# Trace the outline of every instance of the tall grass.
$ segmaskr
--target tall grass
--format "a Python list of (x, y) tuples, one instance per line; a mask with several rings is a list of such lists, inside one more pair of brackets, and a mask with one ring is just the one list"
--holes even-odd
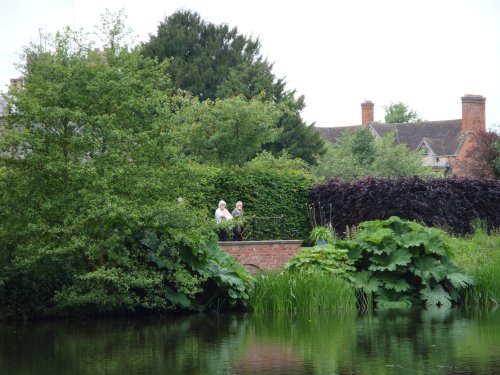
[(279, 273), (266, 273), (262, 274), (256, 278), (255, 287), (250, 297), (250, 303), (255, 313), (288, 313), (298, 311), (315, 312), (324, 311), (356, 309), (356, 294), (354, 288), (346, 281), (333, 275), (323, 272), (285, 272)]
[(467, 237), (453, 237), (449, 238), (449, 243), (452, 249), (456, 261), (466, 273), (473, 276), (475, 280), (475, 285), (467, 289), (464, 296), (464, 303), (466, 307), (473, 307), (480, 306), (485, 307), (492, 306), (496, 306), (500, 304), (500, 232), (498, 231), (489, 234), (482, 226), (476, 225), (474, 235)]

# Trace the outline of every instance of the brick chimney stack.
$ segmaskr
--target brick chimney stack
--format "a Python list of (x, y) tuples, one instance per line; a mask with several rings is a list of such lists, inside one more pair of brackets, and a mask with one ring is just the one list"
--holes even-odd
[(369, 123), (374, 121), (374, 106), (373, 102), (366, 100), (361, 104), (362, 112), (362, 126), (363, 128), (367, 128)]
[(461, 98), (462, 102), (462, 132), (471, 132), (486, 131), (485, 108), (485, 102), (486, 98), (480, 95), (465, 95)]

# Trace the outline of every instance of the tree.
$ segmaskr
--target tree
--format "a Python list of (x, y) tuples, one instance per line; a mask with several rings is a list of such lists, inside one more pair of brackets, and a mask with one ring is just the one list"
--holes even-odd
[(303, 97), (295, 98), (295, 91), (286, 91), (284, 79), (277, 79), (272, 72), (272, 65), (260, 55), (260, 41), (239, 34), (237, 28), (230, 29), (227, 25), (216, 25), (202, 20), (198, 14), (190, 11), (178, 11), (165, 19), (159, 26), (156, 35), (151, 35), (149, 41), (141, 46), (142, 53), (147, 56), (172, 60), (169, 69), (174, 85), (195, 95), (202, 101), (207, 100), (225, 99), (241, 95), (248, 99), (258, 98), (263, 101), (271, 101), (282, 107), (282, 115), (276, 119), (276, 127), (282, 129), (281, 134), (264, 148), (276, 155), (286, 150), (292, 157), (300, 157), (310, 164), (315, 164), (319, 155), (324, 154), (324, 142), (318, 133), (303, 121), (300, 114), (305, 105)]
[(405, 104), (400, 101), (395, 103), (391, 103), (389, 106), (384, 106), (385, 112), (385, 123), (402, 123), (417, 122), (422, 120), (415, 111), (411, 109)]
[(472, 135), (472, 140), (473, 146), (466, 153), (463, 159), (457, 161), (457, 166), (461, 173), (471, 176), (483, 178), (500, 178), (500, 136), (494, 132), (486, 132), (482, 131)]
[(228, 99), (199, 102), (195, 99), (194, 104), (187, 106), (177, 114), (181, 119), (182, 123), (178, 130), (178, 138), (183, 140), (183, 151), (199, 162), (208, 162), (233, 165), (242, 165), (251, 159), (262, 149), (262, 145), (268, 142), (272, 142), (280, 134), (279, 129), (275, 128), (275, 121), (280, 113), (274, 104), (260, 101), (256, 99), (248, 100), (241, 97), (235, 97)]
[(431, 169), (422, 165), (422, 156), (418, 153), (410, 151), (404, 144), (394, 146), (394, 133), (389, 133), (377, 140), (363, 129), (353, 134), (345, 132), (335, 144), (329, 146), (328, 151), (320, 160), (317, 166), (313, 167), (313, 172), (321, 179), (328, 179), (334, 177), (346, 180), (351, 180), (366, 176), (377, 176), (386, 177), (399, 176), (430, 175)]
[(175, 95), (168, 72), (168, 61), (160, 62), (130, 50), (122, 43), (125, 31), (123, 14), (113, 15), (108, 13), (103, 20), (105, 51), (95, 51), (86, 34), (66, 29), (45, 45), (32, 45), (25, 50), (26, 62), (23, 66), (24, 88), (11, 90), (8, 99), (11, 110), (0, 144), (0, 314), (42, 314), (73, 311), (81, 312), (166, 311), (179, 306), (188, 309), (208, 308), (219, 296), (232, 304), (245, 300), (248, 273), (216, 247), (210, 222), (196, 209), (179, 205), (175, 200), (180, 186), (190, 183), (182, 174), (188, 162), (173, 138), (175, 111), (184, 98)]

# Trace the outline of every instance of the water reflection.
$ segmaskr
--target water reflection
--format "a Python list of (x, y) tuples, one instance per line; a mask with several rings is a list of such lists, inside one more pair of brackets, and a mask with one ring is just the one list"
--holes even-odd
[(40, 375), (49, 374), (204, 374), (446, 374), (492, 374), (500, 372), (500, 312), (471, 312), (437, 309), (429, 311), (388, 311), (359, 316), (354, 313), (282, 316), (232, 315), (228, 316), (200, 315), (181, 318), (81, 321), (32, 323), (22, 326), (0, 325), (0, 374)]

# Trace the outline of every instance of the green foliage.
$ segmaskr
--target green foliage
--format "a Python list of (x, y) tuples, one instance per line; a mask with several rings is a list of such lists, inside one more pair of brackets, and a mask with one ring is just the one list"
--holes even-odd
[[(500, 235), (498, 231), (489, 234), (482, 225), (476, 225), (474, 233), (466, 237), (447, 237), (447, 243), (452, 250), (453, 257), (460, 266), (475, 279), (475, 283), (466, 290), (465, 303), (468, 307), (489, 306), (498, 306), (500, 303), (500, 280), (498, 276), (498, 271), (500, 267)], [(461, 283), (461, 279), (458, 277), (455, 283)]]
[(327, 152), (319, 161), (317, 166), (313, 167), (313, 171), (320, 179), (328, 179), (334, 177), (344, 180), (351, 180), (365, 176), (379, 176), (383, 177), (404, 176), (427, 176), (432, 174), (431, 169), (422, 165), (422, 157), (419, 153), (410, 151), (405, 144), (394, 145), (394, 133), (389, 133), (376, 140), (368, 131), (363, 129), (353, 134), (344, 132), (336, 143), (329, 146)]
[[(150, 40), (140, 48), (145, 56), (171, 61), (168, 68), (175, 86), (193, 94), (201, 101), (226, 100), (240, 96), (248, 101), (253, 99), (268, 103), (273, 103), (280, 107), (280, 116), (275, 118), (272, 127), (280, 130), (276, 137), (267, 140), (266, 149), (279, 156), (284, 150), (294, 158), (300, 158), (310, 164), (315, 164), (318, 156), (324, 153), (324, 142), (316, 130), (304, 123), (300, 114), (305, 105), (303, 96), (296, 99), (294, 90), (285, 91), (285, 80), (276, 78), (272, 71), (272, 65), (260, 55), (260, 41), (239, 34), (237, 28), (230, 29), (226, 24), (216, 25), (202, 20), (199, 14), (190, 11), (180, 10), (168, 17), (160, 24), (156, 35), (150, 36)], [(235, 125), (245, 126), (240, 120), (232, 120)], [(265, 134), (259, 135), (258, 139), (265, 138)], [(220, 123), (216, 120), (212, 127)], [(210, 131), (208, 135), (212, 136), (214, 131)]]
[(293, 272), (302, 272), (306, 273), (319, 271), (334, 275), (350, 281), (351, 274), (355, 269), (352, 265), (352, 263), (347, 255), (348, 251), (344, 249), (339, 249), (331, 245), (325, 245), (306, 248), (304, 248), (285, 264), (284, 269)]
[(310, 270), (310, 272), (298, 272), (264, 273), (256, 277), (254, 289), (250, 297), (250, 305), (256, 313), (289, 313), (297, 311), (313, 312), (339, 310), (351, 310), (355, 308), (356, 302), (355, 294), (348, 282), (339, 277), (326, 272)]
[[(314, 181), (312, 175), (304, 169), (295, 169), (286, 157), (275, 158), (271, 156), (272, 160), (250, 162), (241, 167), (226, 167), (222, 168), (189, 164), (186, 173), (182, 172), (178, 177), (178, 195), (182, 196), (191, 205), (204, 211), (204, 214), (213, 218), (218, 201), (222, 199), (227, 202), (227, 207), (230, 212), (237, 201), (242, 201), (244, 205), (244, 211), (243, 218), (245, 227), (244, 238), (251, 240), (286, 239), (306, 239), (309, 233), (309, 222), (306, 208), (308, 202), (309, 190)], [(268, 162), (277, 167), (267, 169)], [(271, 216), (273, 219), (264, 219)]]
[(119, 17), (102, 27), (110, 34), (102, 36), (109, 48), (102, 52), (94, 51), (83, 35), (70, 30), (57, 34), (52, 44), (31, 46), (26, 50), (25, 85), (23, 89), (10, 91), (9, 102), (16, 110), (11, 113), (0, 144), (2, 173), (0, 177), (0, 287), (1, 313), (22, 316), (42, 316), (47, 314), (159, 311), (178, 309), (211, 309), (244, 304), (251, 279), (246, 270), (214, 245), (215, 235), (213, 220), (194, 206), (177, 204), (176, 199), (189, 186), (196, 190), (198, 181), (192, 181), (193, 168), (179, 150), (174, 131), (176, 124), (175, 111), (185, 98), (174, 94), (167, 71), (168, 63), (146, 58), (120, 44), (123, 19)]
[[(301, 159), (297, 158), (293, 158), (285, 152), (278, 157), (276, 157), (267, 151), (263, 151), (254, 158), (245, 164), (245, 169), (264, 172), (272, 170), (282, 174), (300, 174), (307, 175), (309, 172), (309, 166)], [(312, 175), (310, 175), (311, 179)]]
[(404, 123), (417, 122), (422, 120), (415, 111), (411, 109), (405, 104), (400, 101), (395, 103), (392, 103), (388, 106), (384, 106), (385, 112), (385, 123)]
[(358, 273), (354, 276), (355, 284), (363, 293), (361, 303), (370, 306), (374, 294), (378, 307), (406, 306), (423, 302), (428, 306), (448, 306), (459, 301), (459, 291), (473, 284), (473, 279), (461, 272), (459, 268), (448, 256), (450, 252), (444, 237), (444, 233), (436, 229), (428, 228), (414, 222), (404, 221), (396, 217), (392, 217), (387, 220), (377, 220), (361, 223), (354, 239), (347, 241), (336, 241), (335, 246), (346, 250)]
[(333, 244), (336, 238), (336, 235), (331, 225), (328, 225), (324, 226), (317, 226), (313, 227), (309, 236), (309, 239), (314, 243), (318, 243), (318, 241), (323, 241), (330, 244)]
[(253, 158), (262, 148), (265, 143), (273, 142), (279, 134), (279, 130), (275, 128), (275, 123), (279, 113), (273, 104), (254, 99), (248, 100), (240, 97), (214, 101), (208, 100), (201, 102), (194, 102), (176, 114), (183, 120), (177, 136), (183, 146), (183, 151), (198, 161), (205, 163), (209, 162), (222, 164), (241, 165)]

